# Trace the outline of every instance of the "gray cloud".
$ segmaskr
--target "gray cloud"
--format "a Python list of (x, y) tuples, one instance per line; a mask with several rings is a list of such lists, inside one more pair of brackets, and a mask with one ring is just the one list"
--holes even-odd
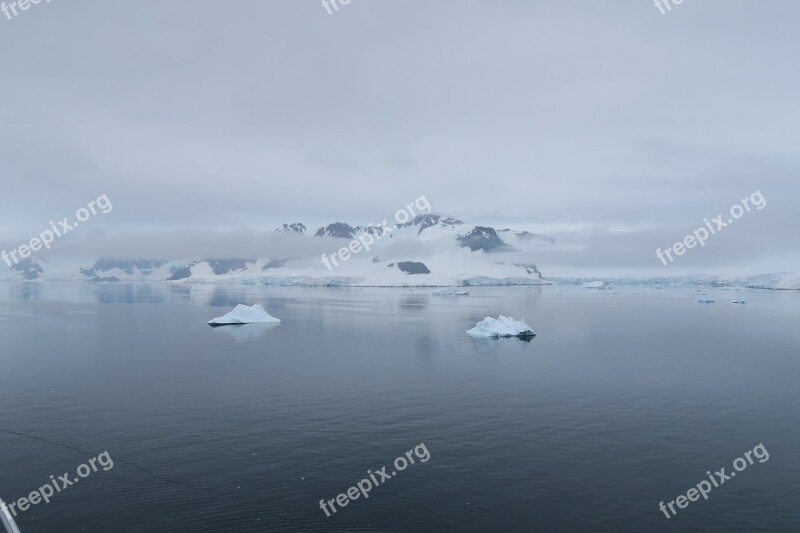
[[(799, 246), (789, 231), (796, 226), (800, 163), (795, 149), (800, 110), (795, 104), (799, 73), (793, 67), (800, 43), (795, 26), (800, 6), (794, 1), (687, 0), (664, 16), (649, 2), (540, 1), (464, 2), (371, 2), (355, 0), (330, 16), (317, 1), (227, 2), (176, 0), (166, 3), (85, 1), (40, 3), (11, 21), (0, 15), (0, 45), (5, 52), (0, 80), (0, 180), (0, 241), (21, 242), (104, 192), (114, 201), (114, 212), (92, 221), (92, 229), (105, 232), (86, 252), (105, 256), (127, 241), (131, 251), (169, 250), (194, 240), (178, 232), (196, 232), (199, 249), (218, 254), (282, 223), (299, 220), (312, 227), (337, 220), (359, 223), (381, 220), (423, 193), (436, 209), (473, 222), (552, 230), (562, 246), (542, 251), (541, 260), (563, 268), (650, 268), (655, 248), (675, 242), (701, 222), (759, 188), (769, 200), (769, 208), (747, 216), (705, 248), (683, 258), (688, 269), (754, 268), (795, 269)], [(213, 248), (204, 237), (210, 228), (225, 234)]]

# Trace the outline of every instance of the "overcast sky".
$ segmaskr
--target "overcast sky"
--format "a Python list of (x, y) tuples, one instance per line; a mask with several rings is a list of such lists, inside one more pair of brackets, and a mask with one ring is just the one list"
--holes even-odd
[(104, 193), (113, 201), (113, 212), (96, 217), (80, 231), (107, 235), (141, 232), (166, 242), (183, 229), (270, 230), (284, 222), (301, 221), (312, 227), (337, 220), (363, 224), (380, 221), (424, 193), (436, 211), (451, 213), (470, 223), (517, 227), (555, 235), (558, 246), (543, 252), (542, 261), (554, 267), (616, 270), (659, 267), (655, 254), (758, 189), (769, 206), (747, 214), (704, 247), (684, 256), (679, 269), (720, 271), (797, 270), (800, 249), (797, 234), (800, 207), (799, 4), (796, 0), (685, 0), (663, 16), (650, 0), (496, 0), (480, 2), (421, 0), (355, 0), (330, 15), (318, 0), (210, 1), (54, 0), (33, 5), (10, 20), (0, 13), (0, 180), (0, 245), (14, 247)]

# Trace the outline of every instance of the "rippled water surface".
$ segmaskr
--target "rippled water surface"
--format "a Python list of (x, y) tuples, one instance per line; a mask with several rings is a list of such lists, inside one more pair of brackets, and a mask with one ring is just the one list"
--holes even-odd
[[(740, 531), (797, 531), (800, 526), (800, 292), (710, 290), (717, 304), (698, 305), (696, 290), (618, 289), (618, 293), (569, 287), (473, 288), (469, 297), (436, 297), (426, 289), (271, 288), (209, 285), (117, 284), (0, 284), (0, 498), (12, 502), (106, 450), (115, 462), (112, 470), (96, 472), (17, 517), (22, 532), (269, 531), (277, 532)], [(770, 460), (752, 465), (669, 520), (657, 508), (707, 478), (706, 471), (725, 467), (762, 442)], [(319, 507), (364, 478), (423, 442), (431, 459), (414, 464), (328, 518)], [(474, 339), (464, 332), (488, 314), (524, 318), (538, 334), (532, 341)], [(240, 303), (262, 303), (282, 324), (211, 328), (205, 323)], [(744, 307), (728, 301), (745, 297)]]

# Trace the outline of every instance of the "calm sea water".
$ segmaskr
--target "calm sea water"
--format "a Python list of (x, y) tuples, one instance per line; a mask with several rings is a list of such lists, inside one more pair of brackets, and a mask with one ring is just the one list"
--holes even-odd
[[(107, 450), (115, 467), (93, 474), (17, 517), (22, 532), (272, 531), (279, 532), (741, 531), (800, 532), (800, 292), (710, 291), (717, 304), (697, 305), (695, 290), (618, 289), (618, 294), (574, 288), (473, 288), (469, 297), (436, 297), (421, 289), (268, 288), (212, 285), (168, 286), (161, 284), (0, 284), (0, 496), (10, 503)], [(769, 461), (751, 466), (669, 520), (659, 511), (658, 502), (672, 500), (706, 478), (706, 471), (726, 467), (761, 442), (769, 452)], [(318, 507), (363, 479), (422, 442), (431, 460), (413, 465), (329, 518)], [(530, 343), (515, 339), (480, 341), (465, 334), (480, 318), (501, 313), (526, 320), (538, 334)], [(284, 323), (210, 329), (205, 322), (240, 303), (261, 303)], [(727, 303), (745, 297), (744, 307)]]

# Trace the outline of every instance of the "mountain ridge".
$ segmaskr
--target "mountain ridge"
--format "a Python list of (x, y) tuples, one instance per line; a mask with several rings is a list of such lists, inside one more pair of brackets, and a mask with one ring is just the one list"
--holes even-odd
[(294, 255), (266, 253), (248, 257), (152, 258), (99, 258), (90, 266), (82, 265), (73, 271), (66, 267), (59, 269), (38, 259), (15, 265), (16, 278), (30, 281), (54, 279), (95, 282), (113, 282), (151, 280), (170, 282), (232, 282), (296, 285), (384, 285), (393, 286), (426, 285), (437, 286), (477, 284), (526, 285), (550, 283), (530, 259), (530, 243), (547, 245), (553, 242), (525, 231), (503, 230), (503, 237), (492, 227), (470, 225), (453, 216), (436, 213), (424, 213), (399, 224), (354, 225), (339, 220), (315, 229), (297, 221), (282, 224), (273, 231), (304, 243), (319, 241), (319, 248), (330, 242), (329, 256), (340, 254), (359, 239), (364, 245), (360, 254), (347, 254), (348, 260), (335, 260), (335, 267), (327, 270), (320, 259), (303, 254)]

